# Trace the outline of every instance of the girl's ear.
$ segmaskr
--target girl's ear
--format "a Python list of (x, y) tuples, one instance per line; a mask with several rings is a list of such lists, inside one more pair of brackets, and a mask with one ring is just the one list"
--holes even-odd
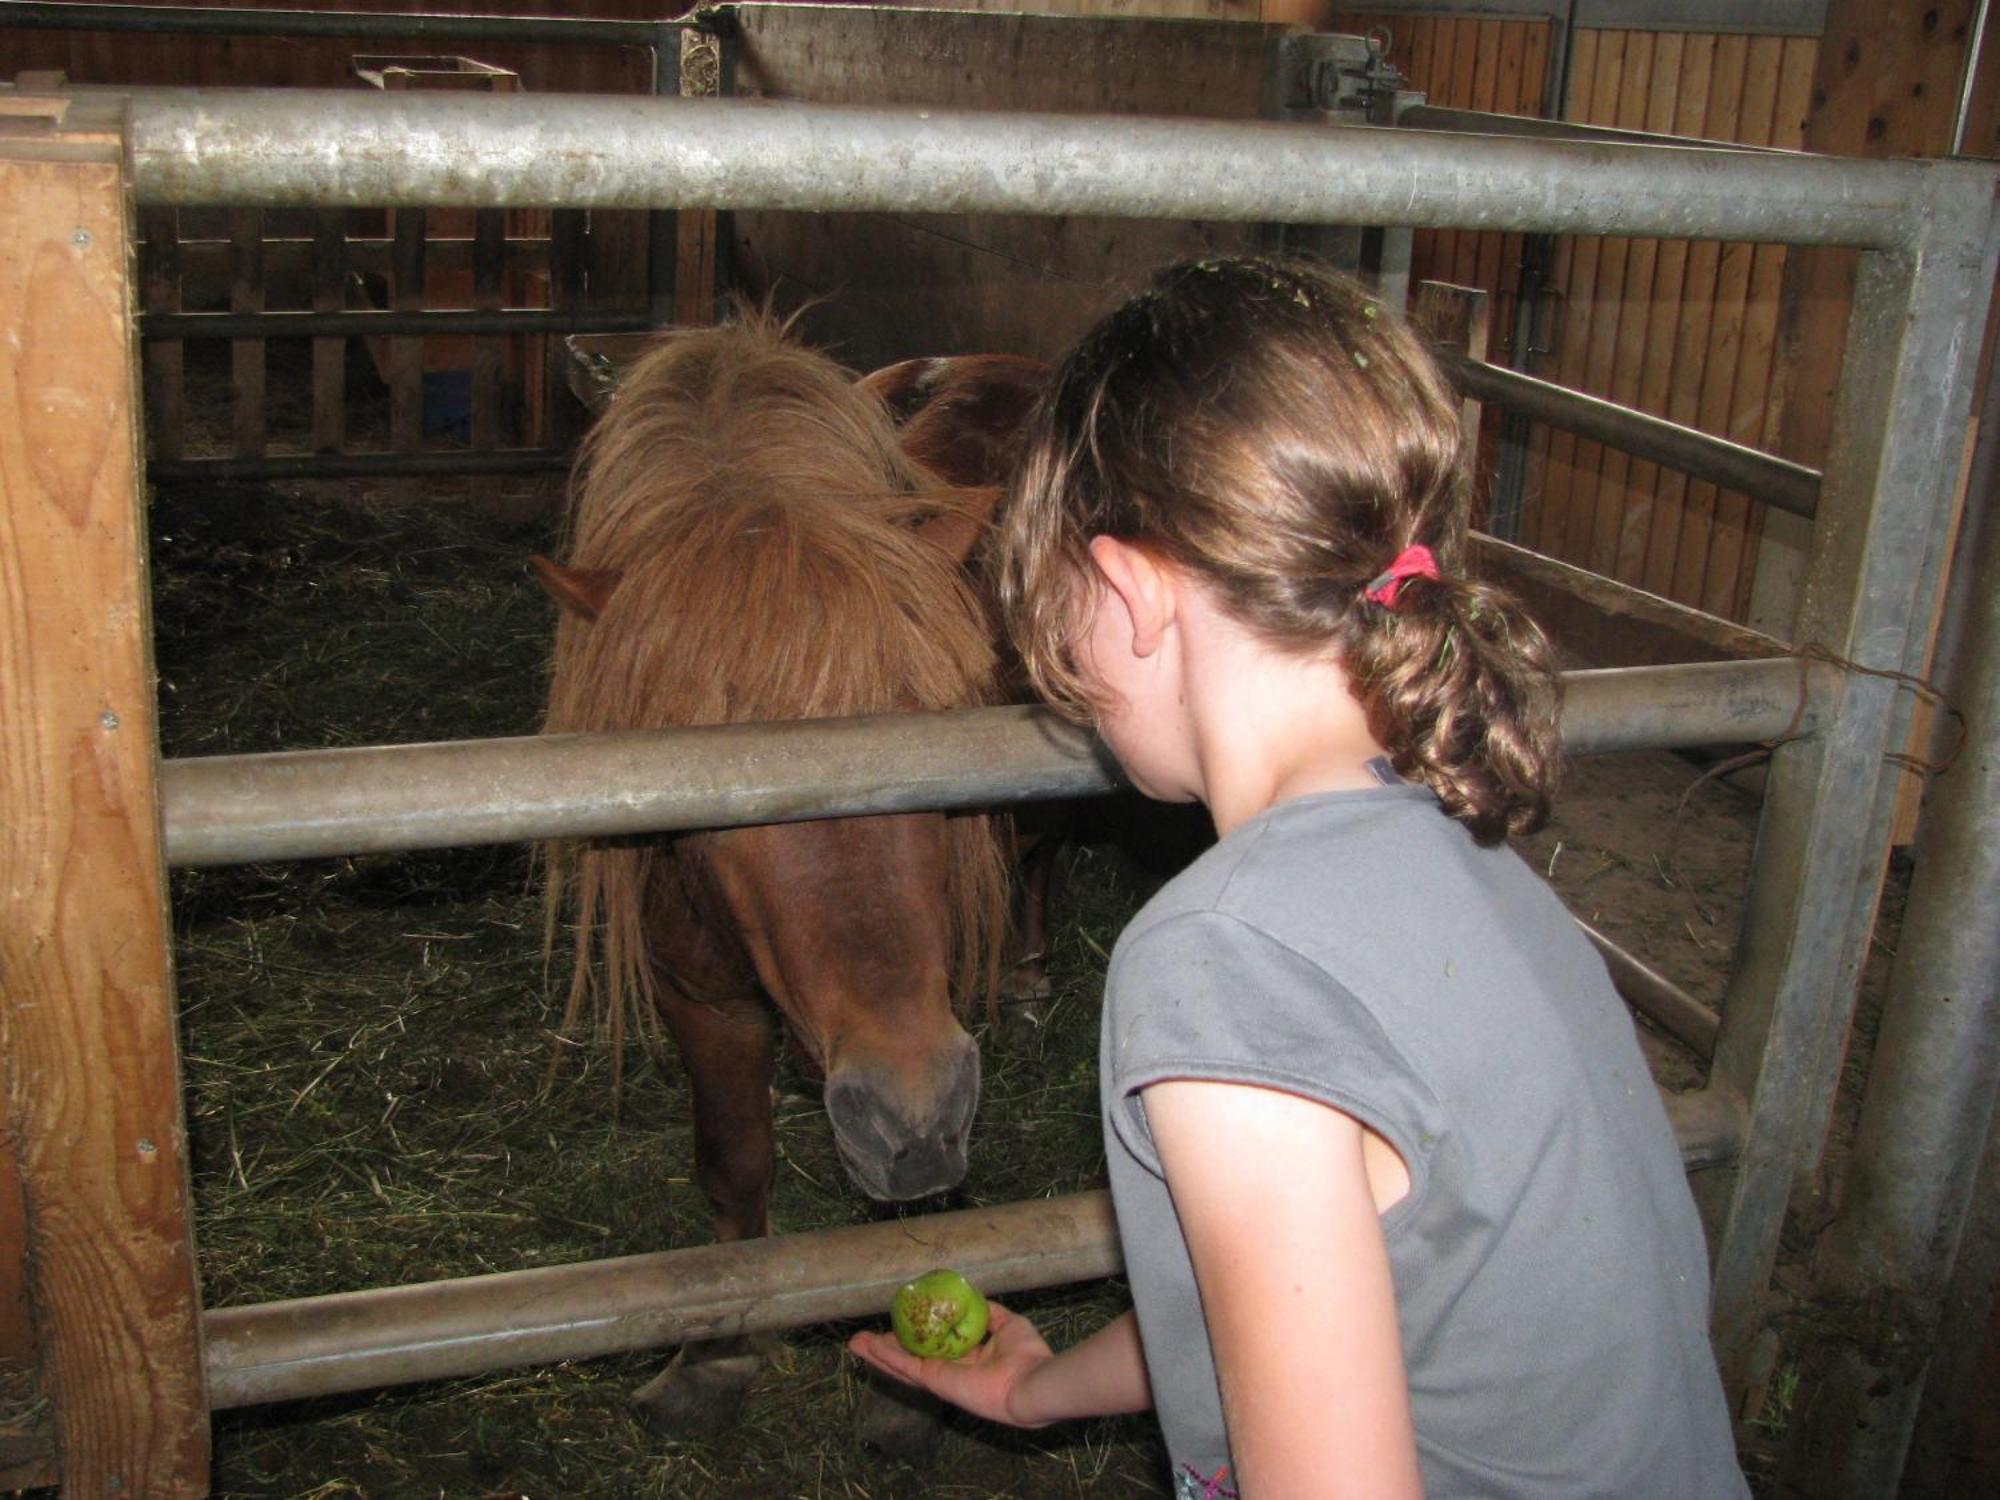
[(1166, 631), (1176, 618), (1178, 604), (1172, 568), (1144, 549), (1104, 534), (1090, 539), (1089, 551), (1105, 587), (1114, 595), (1130, 623), (1132, 653), (1141, 658), (1156, 652)]

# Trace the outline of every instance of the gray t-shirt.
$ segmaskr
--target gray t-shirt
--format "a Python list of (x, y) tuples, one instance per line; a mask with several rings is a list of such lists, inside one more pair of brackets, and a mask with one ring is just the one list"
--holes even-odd
[(1107, 985), (1101, 1065), (1111, 1188), (1158, 1412), (1181, 1495), (1228, 1496), (1230, 1455), (1198, 1291), (1147, 1124), (1140, 1090), (1163, 1079), (1219, 1079), (1272, 1087), (1337, 1106), (1386, 1138), (1409, 1166), (1412, 1190), (1384, 1215), (1422, 1474), (1427, 1497), (1742, 1497), (1746, 1494), (1707, 1332), (1706, 1248), (1668, 1122), (1627, 1016), (1599, 958), (1551, 892), (1511, 849), (1479, 847), (1423, 787), (1398, 783), (1283, 802), (1229, 834), (1151, 900), (1118, 940)]

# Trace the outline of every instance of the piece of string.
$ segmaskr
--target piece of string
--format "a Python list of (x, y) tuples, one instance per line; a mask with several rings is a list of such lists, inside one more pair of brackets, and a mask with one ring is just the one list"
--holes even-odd
[(1846, 658), (1817, 643), (1809, 642), (1787, 653), (1799, 662), (1799, 692), (1790, 722), (1776, 737), (1709, 767), (1685, 788), (1675, 807), (1663, 862), (1668, 879), (1688, 891), (1701, 918), (1712, 925), (1715, 920), (1679, 867), (1677, 858), (1684, 812), (1695, 793), (1707, 783), (1770, 759), (1776, 748), (1797, 739), (1809, 703), (1810, 665), (1818, 661), (1841, 671), (1893, 681), (1912, 690), (1920, 700), (1949, 716), (1955, 727), (1953, 743), (1934, 761), (1902, 751), (1885, 752), (1884, 761), (1927, 779), (1941, 775), (1955, 763), (1967, 744), (1968, 728), (1963, 712), (1928, 678), (1889, 669), (1870, 668)]

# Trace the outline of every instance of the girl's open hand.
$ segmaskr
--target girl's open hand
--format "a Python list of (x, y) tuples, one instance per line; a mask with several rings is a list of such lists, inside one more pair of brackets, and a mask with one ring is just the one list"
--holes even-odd
[(995, 1303), (989, 1303), (989, 1337), (984, 1343), (958, 1360), (922, 1359), (906, 1351), (891, 1333), (863, 1331), (849, 1340), (848, 1349), (867, 1364), (896, 1379), (921, 1388), (978, 1416), (1014, 1427), (1040, 1427), (1048, 1421), (1019, 1411), (1014, 1400), (1023, 1377), (1055, 1356), (1030, 1321)]

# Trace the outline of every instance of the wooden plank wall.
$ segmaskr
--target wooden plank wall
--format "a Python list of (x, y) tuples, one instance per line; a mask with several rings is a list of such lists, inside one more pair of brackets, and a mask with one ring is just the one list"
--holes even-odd
[[(858, 369), (910, 357), (996, 350), (1052, 357), (1139, 276), (1172, 258), (1245, 248), (1256, 240), (1256, 226), (1061, 217), (735, 213), (730, 234), (732, 263), (746, 292), (772, 292), (787, 309), (819, 296), (804, 325), (809, 336)], [(1128, 19), (1093, 22), (1043, 16), (936, 12), (914, 34), (907, 17), (876, 11), (856, 15), (807, 5), (746, 8), (736, 86), (741, 95), (897, 105), (977, 102), (984, 108), (1256, 118), (1277, 27)]]
[[(1543, 115), (1552, 28), (1548, 20), (1384, 14), (1340, 7), (1330, 18), (1339, 31), (1365, 34), (1380, 27), (1390, 35), (1388, 58), (1430, 102), (1441, 106), (1537, 117)], [(1511, 366), (1523, 236), (1438, 229), (1416, 231), (1412, 256), (1411, 285), (1426, 280), (1482, 288), (1489, 296), (1490, 360)]]
[[(1512, 348), (1520, 238), (1438, 232), (1419, 236), (1414, 275), (1485, 287), (1496, 297), (1494, 359), (1541, 376), (1757, 446), (1775, 446), (1774, 352), (1784, 247), (1583, 237), (1557, 242), (1549, 353)], [(1748, 611), (1763, 509), (1742, 496), (1543, 428), (1532, 436), (1519, 540), (1541, 552), (1713, 613), (1741, 621)], [(1797, 149), (1808, 105), (1818, 44), (1810, 37), (1582, 29), (1575, 34), (1562, 116), (1575, 121)], [(1334, 15), (1341, 30), (1389, 27), (1392, 59), (1437, 104), (1527, 115), (1543, 113), (1548, 23), (1437, 16), (1382, 15), (1342, 7)]]
[[(1780, 403), (1774, 398), (1776, 329), (1786, 252), (1781, 246), (1578, 237), (1560, 245), (1555, 273), (1562, 300), (1556, 351), (1535, 373), (1754, 446), (1775, 446)], [(1726, 618), (1742, 620), (1748, 612), (1763, 508), (1745, 497), (1562, 434), (1543, 433), (1534, 442), (1524, 498), (1522, 541), (1541, 551)], [(1567, 114), (1579, 121), (1794, 149), (1800, 145), (1818, 45), (1813, 38), (1582, 30), (1575, 38)]]

